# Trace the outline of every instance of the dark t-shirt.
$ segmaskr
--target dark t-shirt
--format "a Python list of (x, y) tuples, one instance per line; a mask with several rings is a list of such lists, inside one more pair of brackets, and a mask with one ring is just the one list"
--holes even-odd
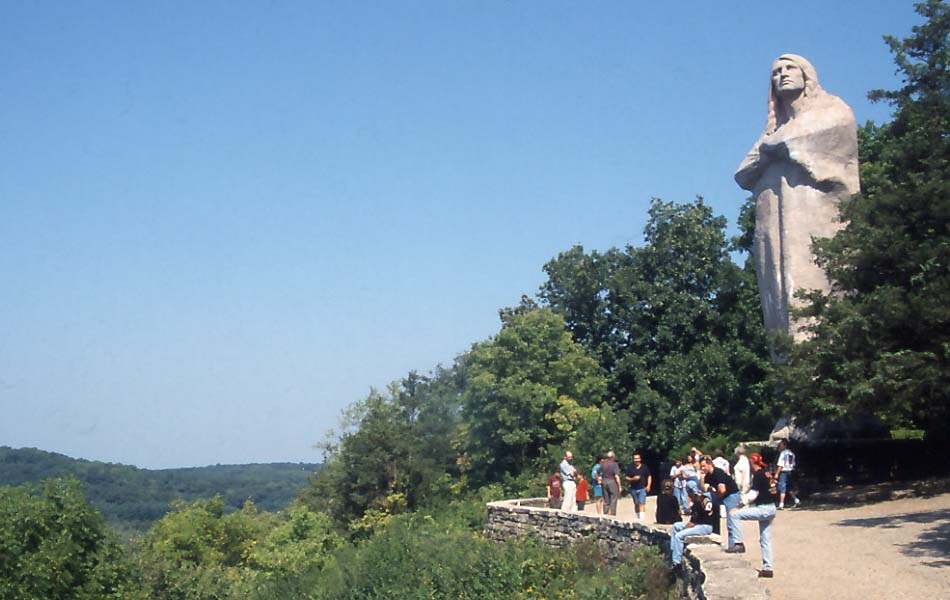
[(554, 474), (548, 479), (547, 484), (550, 488), (551, 498), (561, 498), (561, 480), (559, 474)]
[(693, 524), (700, 525), (708, 525), (712, 526), (718, 522), (718, 516), (713, 503), (707, 496), (702, 495), (699, 500), (694, 500), (691, 509), (690, 520)]
[(672, 494), (664, 494), (662, 493), (657, 496), (656, 522), (663, 524), (673, 524), (681, 521), (679, 504)]
[(626, 467), (625, 474), (626, 477), (633, 477), (639, 475), (641, 479), (632, 481), (628, 480), (627, 481), (630, 485), (631, 489), (638, 489), (645, 488), (650, 474), (650, 469), (644, 464), (642, 462), (639, 468), (633, 463), (631, 463)]
[(725, 484), (725, 491), (724, 497), (739, 491), (738, 486), (733, 478), (727, 474), (722, 469), (715, 467), (712, 472), (705, 475), (704, 483), (710, 485), (710, 491), (718, 495), (719, 493), (718, 488), (719, 484)]
[(765, 468), (761, 468), (753, 474), (751, 485), (751, 489), (755, 490), (759, 493), (753, 503), (755, 505), (759, 505), (774, 504), (779, 500), (777, 490), (774, 486), (773, 481), (768, 475)]
[(619, 475), (620, 471), (619, 465), (614, 461), (608, 460), (603, 464), (602, 477), (603, 485), (607, 485), (609, 481), (615, 481), (615, 476)]

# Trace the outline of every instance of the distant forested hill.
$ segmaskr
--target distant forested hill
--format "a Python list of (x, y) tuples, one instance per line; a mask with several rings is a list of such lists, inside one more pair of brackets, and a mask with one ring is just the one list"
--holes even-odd
[(247, 499), (252, 499), (260, 509), (272, 511), (284, 508), (318, 468), (319, 464), (303, 463), (282, 463), (215, 466), (158, 470), (149, 470), (125, 465), (77, 459), (32, 448), (14, 449), (3, 445), (0, 449), (0, 485), (16, 485), (39, 482), (49, 478), (73, 476), (82, 483), (88, 500), (114, 526), (120, 529), (144, 530), (168, 511), (171, 502), (176, 499), (192, 500), (220, 495), (229, 508), (240, 509)]

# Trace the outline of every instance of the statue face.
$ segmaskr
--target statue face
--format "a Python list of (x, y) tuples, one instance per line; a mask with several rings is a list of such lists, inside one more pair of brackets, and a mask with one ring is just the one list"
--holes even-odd
[(805, 80), (803, 71), (799, 66), (790, 60), (786, 59), (780, 59), (773, 65), (772, 74), (772, 81), (773, 87), (777, 93), (798, 93), (805, 89)]

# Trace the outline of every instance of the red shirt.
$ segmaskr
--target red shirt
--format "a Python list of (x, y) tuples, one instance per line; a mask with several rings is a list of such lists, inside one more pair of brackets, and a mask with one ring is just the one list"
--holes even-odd
[(587, 480), (583, 479), (577, 483), (576, 490), (576, 501), (587, 501), (589, 498), (589, 485)]

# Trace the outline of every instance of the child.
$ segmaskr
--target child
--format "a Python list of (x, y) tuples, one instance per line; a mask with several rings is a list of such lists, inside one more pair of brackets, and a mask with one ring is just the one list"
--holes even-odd
[(580, 472), (577, 473), (578, 481), (576, 485), (576, 499), (578, 511), (584, 511), (585, 504), (589, 497), (589, 483)]
[(673, 493), (673, 484), (671, 480), (665, 479), (662, 483), (662, 492), (657, 498), (657, 505), (655, 519), (656, 523), (661, 524), (673, 524), (681, 521), (679, 504)]
[(562, 485), (559, 470), (555, 470), (551, 476), (547, 479), (547, 498), (549, 508), (556, 509), (560, 509), (562, 501), (561, 498)]

